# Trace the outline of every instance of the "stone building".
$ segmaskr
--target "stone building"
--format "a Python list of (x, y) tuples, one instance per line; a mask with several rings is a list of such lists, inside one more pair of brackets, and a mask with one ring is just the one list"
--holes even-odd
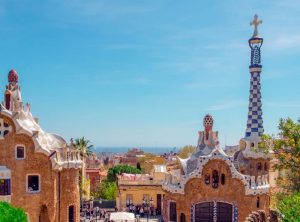
[(149, 213), (150, 206), (152, 210), (152, 214), (161, 214), (163, 207), (163, 196), (165, 192), (162, 189), (162, 185), (165, 179), (166, 171), (166, 165), (154, 165), (154, 169), (151, 175), (147, 174), (123, 174), (118, 176), (117, 185), (117, 192), (116, 205), (119, 210), (130, 211), (130, 205), (138, 208), (142, 207), (145, 213)]
[(90, 182), (90, 192), (96, 192), (97, 190), (98, 185), (105, 179), (107, 178), (107, 176), (108, 170), (102, 170), (98, 168), (88, 168), (85, 170), (86, 176), (86, 177)]
[(79, 187), (78, 180), (79, 168), (82, 167), (82, 161), (79, 153), (60, 136), (43, 131), (39, 124), (38, 119), (33, 116), (30, 110), (30, 105), (23, 106), (20, 87), (18, 83), (18, 75), (15, 70), (11, 70), (8, 75), (8, 83), (4, 95), (4, 101), (1, 105), (0, 114), (0, 201), (5, 201), (10, 202), (13, 206), (23, 208), (27, 214), (29, 221), (36, 222), (40, 221), (43, 222), (65, 221), (72, 222), (79, 221)]
[(251, 62), (249, 67), (251, 79), (250, 84), (250, 93), (247, 124), (245, 137), (241, 139), (239, 145), (228, 147), (222, 149), (218, 140), (218, 132), (213, 130), (213, 119), (210, 115), (206, 115), (203, 122), (204, 130), (199, 132), (199, 138), (196, 151), (192, 156), (186, 159), (179, 159), (180, 163), (180, 168), (178, 172), (170, 173), (167, 177), (163, 186), (165, 192), (163, 217), (165, 221), (178, 221), (183, 222), (187, 221), (196, 222), (216, 221), (229, 222), (243, 222), (252, 212), (261, 211), (268, 212), (270, 203), (269, 188), (269, 182), (270, 154), (266, 154), (260, 150), (259, 145), (263, 132), (262, 109), (261, 94), (260, 89), (261, 59), (260, 48), (264, 40), (258, 35), (257, 26), (261, 23), (256, 16), (251, 24), (255, 27), (253, 36), (249, 40), (249, 45), (251, 49)]

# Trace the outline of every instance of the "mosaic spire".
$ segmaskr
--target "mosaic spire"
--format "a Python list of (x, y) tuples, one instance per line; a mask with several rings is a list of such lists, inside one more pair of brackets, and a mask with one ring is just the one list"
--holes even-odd
[(248, 40), (251, 51), (251, 60), (249, 68), (250, 73), (251, 77), (250, 84), (250, 92), (249, 101), (248, 114), (247, 127), (245, 135), (245, 139), (247, 138), (254, 141), (259, 141), (264, 131), (263, 126), (262, 112), (261, 91), (260, 77), (262, 65), (261, 64), (261, 54), (260, 49), (264, 40), (258, 36), (258, 31), (257, 29), (258, 25), (262, 23), (262, 21), (258, 20), (258, 16), (256, 14), (253, 21), (249, 24), (254, 26), (254, 31), (253, 36)]

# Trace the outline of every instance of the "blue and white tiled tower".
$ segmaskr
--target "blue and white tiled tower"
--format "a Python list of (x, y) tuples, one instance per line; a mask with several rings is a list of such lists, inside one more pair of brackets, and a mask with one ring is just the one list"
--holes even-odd
[(254, 31), (253, 35), (249, 40), (249, 45), (251, 49), (251, 63), (249, 69), (251, 75), (250, 88), (250, 92), (248, 112), (247, 129), (246, 127), (245, 140), (252, 141), (255, 145), (259, 142), (264, 131), (263, 126), (262, 112), (261, 91), (260, 76), (262, 67), (261, 62), (261, 54), (260, 49), (263, 42), (263, 38), (259, 37), (258, 33), (257, 26), (263, 22), (259, 20), (256, 14), (253, 21), (249, 24), (254, 26)]

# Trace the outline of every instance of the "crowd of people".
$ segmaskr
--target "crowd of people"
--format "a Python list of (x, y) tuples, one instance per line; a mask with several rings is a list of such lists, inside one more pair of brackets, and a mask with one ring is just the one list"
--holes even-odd
[(98, 207), (93, 207), (95, 208), (88, 208), (81, 212), (80, 217), (81, 215), (82, 221), (85, 221), (86, 218), (90, 220), (91, 221), (98, 219), (104, 219), (104, 221), (109, 221), (109, 219), (110, 213), (105, 210), (103, 210)]
[(136, 215), (140, 215), (140, 217), (144, 217), (146, 212), (149, 215), (160, 215), (161, 211), (160, 213), (159, 210), (154, 208), (153, 206), (149, 207), (148, 207), (141, 205), (134, 205), (132, 204), (127, 207), (127, 211), (135, 214)]

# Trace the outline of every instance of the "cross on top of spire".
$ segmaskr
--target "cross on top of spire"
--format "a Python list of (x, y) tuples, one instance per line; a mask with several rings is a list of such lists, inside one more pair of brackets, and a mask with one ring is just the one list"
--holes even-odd
[(260, 20), (258, 19), (258, 15), (256, 14), (255, 13), (253, 21), (249, 24), (252, 26), (254, 26), (254, 32), (252, 38), (258, 37), (258, 28), (257, 30), (258, 25), (262, 24), (262, 20)]

